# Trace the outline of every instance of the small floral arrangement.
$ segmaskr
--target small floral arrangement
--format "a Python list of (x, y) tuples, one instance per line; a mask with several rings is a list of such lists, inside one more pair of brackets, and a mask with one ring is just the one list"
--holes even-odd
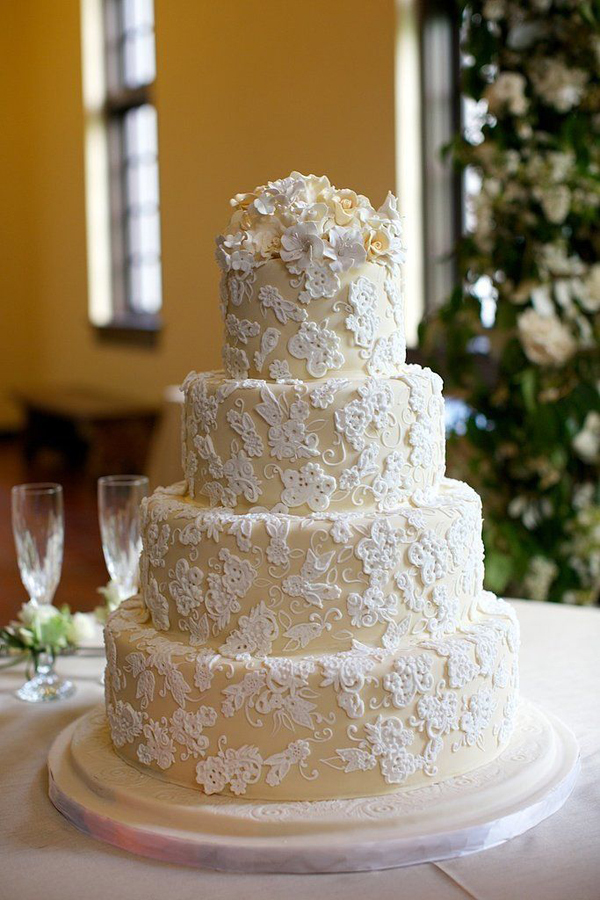
[(97, 592), (102, 595), (104, 599), (104, 603), (95, 608), (94, 613), (96, 619), (101, 625), (105, 624), (110, 613), (114, 611), (120, 604), (121, 600), (116, 582), (111, 580), (105, 586), (97, 587)]
[(258, 187), (254, 191), (236, 195), (231, 201), (234, 211), (225, 234), (217, 238), (217, 261), (224, 273), (232, 275), (229, 293), (234, 305), (238, 305), (243, 295), (243, 281), (259, 266), (271, 259), (280, 258), (305, 289), (301, 298), (305, 301), (334, 295), (340, 286), (339, 275), (368, 262), (374, 262), (395, 269), (405, 259), (400, 218), (395, 197), (390, 192), (380, 208), (376, 210), (367, 198), (351, 190), (335, 188), (327, 178), (293, 172), (290, 176)]
[(29, 601), (22, 606), (16, 619), (8, 625), (0, 629), (0, 646), (6, 649), (9, 654), (29, 654), (34, 657), (40, 653), (50, 651), (55, 655), (65, 650), (74, 648), (93, 636), (94, 624), (89, 614), (78, 612), (72, 613), (67, 605), (61, 607)]

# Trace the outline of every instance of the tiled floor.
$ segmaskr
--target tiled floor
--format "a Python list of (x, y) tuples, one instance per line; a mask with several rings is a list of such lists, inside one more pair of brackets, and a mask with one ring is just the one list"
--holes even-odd
[(55, 596), (54, 604), (68, 603), (72, 610), (90, 610), (101, 601), (95, 589), (108, 581), (101, 548), (97, 517), (95, 484), (83, 476), (58, 470), (48, 461), (37, 465), (35, 470), (28, 471), (22, 459), (18, 442), (4, 438), (0, 443), (0, 623), (4, 624), (15, 615), (21, 604), (27, 598), (19, 577), (11, 527), (10, 502), (11, 485), (29, 481), (52, 480), (63, 484), (65, 507), (65, 551), (61, 582)]

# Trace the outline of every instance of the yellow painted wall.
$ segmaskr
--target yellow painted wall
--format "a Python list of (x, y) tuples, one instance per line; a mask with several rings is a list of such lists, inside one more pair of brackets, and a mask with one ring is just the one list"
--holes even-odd
[(15, 385), (42, 382), (99, 385), (156, 400), (165, 384), (182, 380), (188, 370), (218, 367), (221, 343), (214, 238), (228, 218), (227, 199), (235, 193), (295, 169), (329, 174), (335, 183), (356, 188), (378, 202), (394, 184), (393, 68), (394, 0), (228, 0), (156, 0), (158, 74), (156, 87), (159, 127), (163, 249), (164, 331), (156, 348), (101, 344), (87, 320), (79, 0), (1, 0), (0, 57), (10, 76), (0, 84), (3, 142), (11, 146), (0, 157), (3, 206), (0, 298), (2, 322), (8, 322), (9, 350), (0, 352), (0, 428), (15, 419), (6, 398)]

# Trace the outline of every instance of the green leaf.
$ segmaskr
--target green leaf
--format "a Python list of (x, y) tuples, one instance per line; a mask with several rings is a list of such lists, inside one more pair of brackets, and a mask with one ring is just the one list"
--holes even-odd
[(488, 553), (486, 557), (485, 573), (486, 577), (486, 585), (491, 590), (497, 593), (503, 593), (513, 574), (514, 569), (512, 558), (508, 555), (494, 550)]

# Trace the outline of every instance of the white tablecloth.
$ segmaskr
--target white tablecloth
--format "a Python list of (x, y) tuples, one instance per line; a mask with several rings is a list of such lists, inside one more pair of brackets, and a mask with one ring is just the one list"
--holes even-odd
[(235, 875), (189, 869), (135, 857), (80, 834), (55, 811), (47, 797), (46, 755), (56, 733), (101, 699), (100, 660), (70, 658), (60, 662), (61, 671), (77, 679), (78, 691), (71, 700), (41, 707), (22, 704), (11, 695), (23, 678), (21, 670), (0, 672), (0, 897), (4, 900), (160, 900), (217, 900), (235, 898), (246, 900), (315, 896), (316, 900), (433, 900), (472, 898), (486, 900), (600, 900), (600, 703), (599, 692), (600, 611), (520, 602), (515, 604), (522, 624), (523, 641), (521, 663), (523, 693), (556, 713), (575, 731), (581, 746), (582, 772), (572, 797), (562, 810), (530, 832), (495, 849), (461, 859), (382, 872), (327, 876)]

